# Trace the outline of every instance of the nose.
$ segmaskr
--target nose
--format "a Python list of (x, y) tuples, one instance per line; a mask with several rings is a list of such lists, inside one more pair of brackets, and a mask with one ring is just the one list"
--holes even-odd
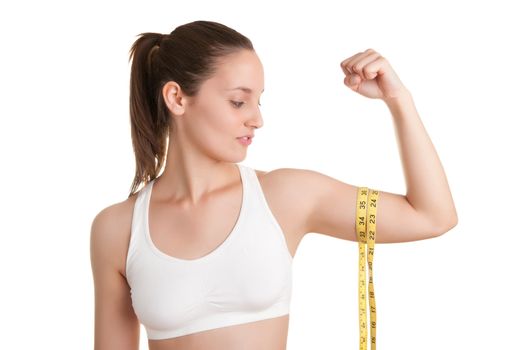
[(263, 120), (263, 118), (260, 110), (258, 109), (255, 113), (252, 118), (247, 121), (247, 125), (248, 124), (256, 129), (260, 128), (264, 125)]

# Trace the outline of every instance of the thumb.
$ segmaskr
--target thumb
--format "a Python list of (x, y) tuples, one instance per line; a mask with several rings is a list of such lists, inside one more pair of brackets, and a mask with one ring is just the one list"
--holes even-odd
[(346, 85), (352, 89), (356, 91), (359, 85), (362, 80), (358, 74), (352, 74), (345, 77), (345, 85)]
[(351, 74), (350, 80), (349, 81), (351, 86), (358, 85), (361, 81), (362, 80), (358, 74)]

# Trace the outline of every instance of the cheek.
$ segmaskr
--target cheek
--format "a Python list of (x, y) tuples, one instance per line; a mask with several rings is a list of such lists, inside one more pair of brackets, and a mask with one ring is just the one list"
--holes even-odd
[(234, 133), (239, 132), (238, 120), (242, 120), (239, 115), (241, 113), (231, 106), (229, 101), (219, 101), (221, 102), (208, 105), (206, 109), (202, 111), (203, 122), (207, 124), (208, 129), (214, 130), (218, 132), (230, 134)]
[(196, 143), (200, 144), (207, 148), (211, 148), (224, 147), (225, 143), (230, 139), (234, 141), (241, 128), (236, 122), (237, 118), (235, 113), (227, 108), (221, 108), (210, 105), (205, 108), (202, 107), (199, 111), (197, 109), (192, 117), (194, 118), (191, 122), (192, 136)]

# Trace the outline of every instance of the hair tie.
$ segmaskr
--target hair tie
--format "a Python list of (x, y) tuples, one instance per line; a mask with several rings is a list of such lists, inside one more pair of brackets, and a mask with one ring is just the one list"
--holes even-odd
[(166, 36), (165, 34), (157, 33), (157, 36), (153, 46), (151, 48), (148, 54), (148, 60), (149, 64), (151, 64), (153, 56), (160, 48), (161, 43)]

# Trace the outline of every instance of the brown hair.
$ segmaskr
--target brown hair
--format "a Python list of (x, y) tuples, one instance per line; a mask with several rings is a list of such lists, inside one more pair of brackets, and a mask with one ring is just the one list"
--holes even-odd
[(145, 184), (157, 177), (166, 159), (167, 142), (172, 129), (171, 117), (163, 98), (162, 91), (164, 84), (170, 81), (176, 81), (186, 95), (192, 97), (197, 94), (203, 82), (213, 76), (221, 58), (242, 49), (254, 50), (252, 43), (248, 38), (231, 28), (217, 22), (205, 21), (195, 21), (176, 27), (170, 34), (148, 33), (141, 33), (130, 49), (131, 70), (130, 83), (130, 110), (131, 134), (136, 163), (136, 170), (128, 198), (132, 196), (141, 184)]

